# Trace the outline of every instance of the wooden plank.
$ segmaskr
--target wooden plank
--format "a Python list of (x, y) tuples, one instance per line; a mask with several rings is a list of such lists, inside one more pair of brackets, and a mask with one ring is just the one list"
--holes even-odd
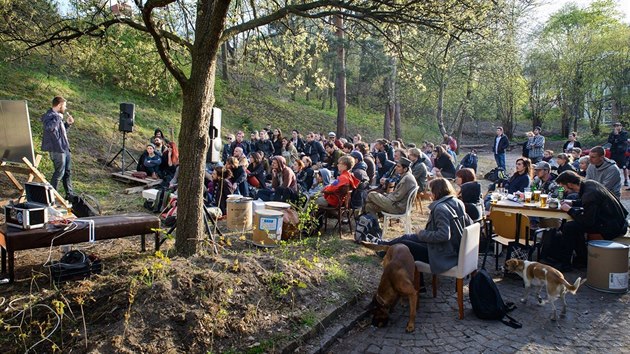
[(110, 175), (114, 178), (118, 178), (127, 181), (131, 181), (150, 186), (158, 184), (162, 182), (162, 180), (160, 179), (156, 179), (148, 178), (144, 179), (138, 178), (131, 176), (131, 173), (127, 174), (127, 171), (123, 174), (119, 172), (113, 173)]
[(8, 171), (5, 170), (4, 172), (5, 174), (18, 190), (21, 193), (19, 194), (23, 194), (24, 189), (20, 182), (16, 179), (12, 172)]
[(148, 186), (144, 185), (143, 186), (139, 186), (127, 188), (124, 191), (125, 194), (133, 194), (142, 192)]
[(3, 163), (0, 167), (0, 170), (5, 171), (11, 172), (19, 174), (27, 175), (31, 173), (31, 171), (29, 168), (20, 166), (5, 164), (7, 163)]
[[(37, 154), (34, 161), (34, 167), (37, 168), (38, 168), (41, 161), (42, 157), (41, 155)], [(28, 178), (27, 182), (32, 182), (35, 177), (34, 174), (30, 173), (30, 171), (29, 170)]]

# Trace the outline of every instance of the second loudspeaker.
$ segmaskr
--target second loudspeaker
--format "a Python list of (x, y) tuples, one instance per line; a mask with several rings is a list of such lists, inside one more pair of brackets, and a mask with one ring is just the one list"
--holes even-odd
[(126, 132), (133, 132), (133, 129), (135, 117), (135, 104), (131, 103), (120, 103), (119, 129), (119, 131)]

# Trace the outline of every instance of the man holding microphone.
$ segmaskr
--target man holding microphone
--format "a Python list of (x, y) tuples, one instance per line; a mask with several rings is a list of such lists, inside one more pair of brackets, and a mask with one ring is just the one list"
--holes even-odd
[(57, 96), (52, 101), (52, 108), (47, 111), (41, 118), (43, 126), (42, 151), (48, 151), (54, 166), (54, 172), (50, 182), (53, 188), (57, 189), (59, 181), (62, 181), (66, 194), (66, 200), (73, 196), (73, 191), (71, 179), (71, 154), (67, 135), (67, 131), (74, 122), (74, 118), (68, 113), (65, 123), (64, 118), (67, 101), (63, 97)]

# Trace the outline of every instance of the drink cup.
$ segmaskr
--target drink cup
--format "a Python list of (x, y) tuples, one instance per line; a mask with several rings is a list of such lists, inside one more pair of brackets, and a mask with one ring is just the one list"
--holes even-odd
[(495, 192), (491, 194), (491, 202), (492, 204), (496, 204), (500, 196), (499, 193)]
[(548, 198), (548, 194), (540, 194), (540, 207), (544, 208), (545, 206), (546, 208)]
[(524, 194), (524, 199), (525, 203), (531, 203), (532, 196), (532, 192), (530, 191), (525, 191)]
[(533, 200), (534, 202), (538, 202), (540, 199), (541, 191), (539, 190), (537, 190), (533, 192)]

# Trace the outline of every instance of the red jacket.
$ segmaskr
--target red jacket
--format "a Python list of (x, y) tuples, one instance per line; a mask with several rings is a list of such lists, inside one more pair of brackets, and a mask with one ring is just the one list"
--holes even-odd
[(329, 185), (324, 188), (324, 196), (329, 205), (333, 207), (338, 207), (340, 200), (336, 193), (342, 186), (347, 185), (351, 185), (352, 190), (353, 189), (357, 188), (360, 182), (357, 178), (352, 175), (349, 171), (344, 171), (340, 176)]

